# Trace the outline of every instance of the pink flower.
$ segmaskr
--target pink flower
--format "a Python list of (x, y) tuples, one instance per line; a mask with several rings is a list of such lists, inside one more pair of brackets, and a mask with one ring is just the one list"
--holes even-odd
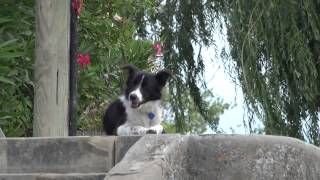
[(73, 8), (76, 12), (77, 16), (81, 16), (80, 15), (83, 5), (83, 0), (72, 0), (72, 6)]
[(90, 57), (91, 56), (87, 53), (88, 54), (78, 54), (77, 61), (77, 62), (81, 68), (84, 68), (91, 64)]
[(152, 46), (153, 48), (156, 52), (156, 57), (163, 57), (163, 47), (160, 43), (156, 43)]

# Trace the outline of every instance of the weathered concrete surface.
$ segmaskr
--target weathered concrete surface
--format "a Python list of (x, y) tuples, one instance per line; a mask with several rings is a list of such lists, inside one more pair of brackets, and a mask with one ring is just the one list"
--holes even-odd
[(189, 139), (187, 155), (186, 168), (191, 178), (198, 179), (268, 179), (273, 180), (277, 179), (316, 180), (320, 180), (320, 149), (296, 139), (276, 136), (266, 136), (250, 135), (246, 136), (234, 135), (218, 135), (216, 136), (191, 136)]
[(128, 179), (133, 180), (157, 180), (177, 178), (180, 179), (184, 179), (186, 172), (183, 164), (185, 156), (184, 151), (187, 149), (186, 144), (187, 137), (179, 135), (145, 135), (131, 147), (124, 157), (121, 162), (117, 164), (114, 168), (110, 170), (105, 179), (106, 180), (124, 180)]
[[(31, 180), (51, 179), (74, 180), (98, 180), (102, 179), (115, 180), (165, 180), (169, 179), (180, 180), (190, 179), (213, 180), (228, 180), (275, 179), (320, 180), (320, 149), (316, 147), (292, 138), (273, 136), (245, 135), (221, 135), (199, 136), (165, 135), (147, 135), (142, 137), (137, 136), (119, 137), (77, 137), (55, 138), (6, 138), (0, 139), (0, 179)], [(120, 162), (114, 168), (110, 169), (116, 162)]]
[(113, 164), (116, 164), (122, 160), (122, 159), (133, 144), (137, 142), (141, 137), (142, 136), (118, 136), (115, 141), (115, 163)]
[(71, 174), (0, 174), (0, 180), (58, 180), (56, 179), (61, 180), (103, 180), (105, 176), (105, 174), (103, 173), (91, 173), (85, 174), (77, 173), (73, 173)]
[(7, 173), (97, 173), (104, 173), (113, 167), (114, 157), (114, 147), (115, 137), (105, 136), (103, 137), (83, 137), (39, 138), (14, 138), (0, 139), (0, 174)]
[(4, 138), (5, 136), (1, 128), (0, 129), (0, 138)]
[(165, 135), (158, 136), (151, 135), (143, 137), (136, 143), (132, 147), (127, 153), (121, 162), (111, 169), (105, 179), (112, 180), (123, 180), (127, 179), (134, 180), (160, 180), (173, 179), (177, 180), (192, 179), (212, 180), (231, 179), (243, 180), (260, 179), (274, 180), (279, 179), (316, 180), (320, 180), (320, 149), (316, 147), (292, 138), (273, 136), (245, 135), (227, 135), (193, 136)]

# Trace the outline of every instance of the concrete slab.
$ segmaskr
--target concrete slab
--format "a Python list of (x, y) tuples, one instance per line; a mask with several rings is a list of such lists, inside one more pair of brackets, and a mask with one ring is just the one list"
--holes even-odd
[(124, 156), (133, 144), (134, 144), (142, 137), (140, 136), (118, 136), (115, 141), (115, 164), (116, 164), (121, 161)]
[(58, 180), (56, 179), (63, 180), (103, 180), (105, 176), (105, 174), (103, 173), (93, 173), (83, 174), (79, 173), (67, 174), (49, 174), (45, 173), (43, 174), (0, 174), (0, 180)]
[(114, 147), (115, 137), (107, 136), (100, 137), (95, 136), (91, 137), (69, 137), (47, 138), (12, 138), (0, 139), (0, 173), (94, 173), (96, 172), (101, 173), (106, 172), (113, 167), (114, 157)]
[(184, 157), (184, 152), (187, 148), (186, 149), (187, 142), (186, 144), (187, 137), (179, 135), (145, 135), (130, 148), (124, 157), (114, 168), (110, 170), (105, 179), (106, 180), (128, 180), (126, 179), (135, 180), (155, 180), (170, 179), (174, 177), (184, 178), (185, 170), (183, 164), (185, 156)]
[(199, 136), (159, 135), (148, 135), (143, 137), (131, 147), (120, 163), (110, 170), (105, 179), (112, 180), (123, 180), (127, 179), (134, 180), (163, 180), (172, 179), (176, 180), (193, 179), (212, 180), (235, 179), (239, 180), (256, 179), (261, 179), (272, 180), (276, 179), (309, 180), (320, 180), (320, 149), (314, 146), (292, 138), (276, 136), (246, 135), (221, 135)]
[(5, 138), (5, 136), (1, 128), (0, 129), (0, 138)]
[(191, 178), (198, 179), (236, 179), (240, 180), (255, 179), (271, 180), (278, 179), (303, 180), (316, 180), (320, 179), (320, 149), (314, 146), (293, 138), (274, 136), (244, 135), (218, 135), (214, 136), (190, 136), (188, 143), (187, 159), (185, 167)]

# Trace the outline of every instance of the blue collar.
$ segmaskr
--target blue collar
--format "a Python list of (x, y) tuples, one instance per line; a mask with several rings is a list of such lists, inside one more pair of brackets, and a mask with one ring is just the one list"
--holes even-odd
[(149, 119), (152, 120), (155, 118), (155, 114), (152, 112), (150, 112), (147, 114)]

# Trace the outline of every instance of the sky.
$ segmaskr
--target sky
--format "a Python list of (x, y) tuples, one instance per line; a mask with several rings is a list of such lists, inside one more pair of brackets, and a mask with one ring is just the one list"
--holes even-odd
[[(245, 129), (243, 125), (243, 120), (246, 116), (244, 112), (243, 105), (243, 95), (240, 87), (236, 87), (229, 76), (229, 75), (224, 72), (224, 68), (222, 63), (218, 61), (210, 61), (210, 57), (215, 57), (207, 54), (211, 53), (209, 52), (214, 53), (214, 50), (210, 47), (207, 52), (203, 53), (203, 55), (205, 62), (205, 79), (207, 83), (207, 87), (211, 90), (216, 97), (220, 97), (227, 103), (231, 105), (229, 109), (225, 113), (220, 116), (219, 128), (221, 128), (224, 132), (229, 133), (245, 134), (246, 133)], [(205, 133), (211, 133), (209, 131)]]
[[(241, 88), (233, 83), (230, 76), (224, 71), (224, 66), (221, 59), (219, 54), (224, 46), (228, 52), (229, 46), (226, 40), (226, 35), (219, 32), (214, 35), (215, 45), (207, 48), (202, 48), (202, 55), (204, 60), (205, 68), (205, 81), (207, 82), (207, 86), (213, 93), (216, 97), (220, 97), (227, 103), (231, 105), (229, 109), (223, 114), (220, 116), (219, 127), (226, 133), (230, 133), (243, 134), (248, 133), (244, 127), (243, 122), (244, 118), (246, 119), (247, 117), (244, 110), (243, 98), (243, 94)], [(205, 133), (213, 133), (209, 128)], [(196, 53), (199, 49), (196, 45), (195, 49)]]

